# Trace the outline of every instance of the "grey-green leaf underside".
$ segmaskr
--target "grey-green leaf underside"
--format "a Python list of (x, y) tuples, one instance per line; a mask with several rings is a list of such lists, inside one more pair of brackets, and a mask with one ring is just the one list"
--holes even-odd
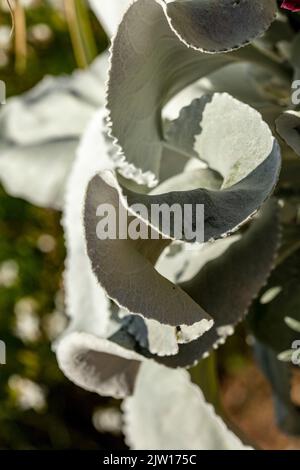
[[(176, 326), (180, 325), (191, 326), (198, 324), (198, 336), (211, 327), (212, 323), (210, 316), (185, 293), (180, 288), (161, 276), (153, 267), (165, 247), (170, 243), (170, 239), (162, 239), (132, 240), (127, 236), (124, 240), (120, 238), (101, 240), (97, 237), (96, 229), (98, 220), (97, 215), (97, 209), (101, 204), (108, 203), (115, 208), (118, 219), (122, 211), (128, 212), (125, 201), (121, 194), (119, 185), (111, 172), (103, 172), (93, 178), (89, 184), (86, 197), (84, 219), (88, 254), (95, 274), (100, 284), (105, 290), (110, 298), (116, 302), (119, 306), (134, 314), (140, 315), (148, 319), (154, 319), (165, 325)], [(141, 226), (146, 226), (146, 222), (140, 219)], [(147, 285), (147, 295), (143, 292)], [(131, 220), (135, 218), (131, 216)]]
[(222, 343), (235, 325), (244, 318), (253, 300), (258, 294), (262, 286), (266, 281), (273, 267), (280, 240), (278, 209), (275, 201), (270, 201), (263, 208), (260, 217), (251, 226), (241, 239), (229, 247), (224, 254), (206, 264), (192, 280), (181, 284), (182, 288), (211, 315), (214, 321), (214, 325), (207, 333), (197, 340), (187, 344), (179, 346), (179, 354), (173, 357), (157, 359), (170, 367), (182, 367), (191, 366), (215, 346)]
[[(111, 240), (101, 241), (97, 239), (95, 231), (96, 223), (96, 208), (102, 200), (118, 201), (119, 194), (114, 180), (98, 175), (90, 183), (87, 197), (85, 215), (88, 252), (95, 275), (110, 297), (130, 313), (138, 315), (146, 319), (153, 319), (165, 325), (191, 327), (199, 322), (205, 326), (192, 337), (188, 338), (187, 344), (179, 344), (179, 353), (166, 358), (152, 356), (144, 347), (144, 354), (157, 360), (171, 367), (190, 366), (219, 343), (223, 342), (232, 329), (246, 314), (251, 303), (268, 277), (273, 265), (279, 242), (279, 227), (277, 205), (273, 200), (264, 207), (260, 216), (241, 239), (229, 247), (222, 256), (207, 263), (193, 279), (178, 286), (166, 280), (155, 271), (154, 266), (158, 256), (166, 245), (160, 240), (147, 240), (137, 243), (130, 240)], [(239, 270), (242, 263), (243, 271)], [(147, 290), (143, 289), (146, 282)], [(210, 322), (213, 318), (213, 327)]]
[[(187, 203), (193, 207), (193, 216), (196, 217), (196, 204), (203, 204), (205, 213), (204, 232), (203, 241), (220, 238), (233, 232), (251, 217), (271, 194), (278, 180), (281, 164), (280, 148), (258, 112), (224, 93), (217, 93), (209, 97), (205, 96), (193, 102), (181, 111), (179, 118), (169, 125), (167, 135), (169, 145), (190, 156), (198, 155), (208, 165), (208, 169), (202, 171), (203, 178), (199, 178), (200, 189), (195, 189), (195, 181), (192, 189), (184, 192), (179, 179), (173, 181), (174, 186), (165, 182), (150, 194), (139, 194), (123, 187), (129, 205), (142, 204), (147, 207), (149, 215), (153, 206), (180, 204), (183, 209)], [(151, 223), (162, 233), (176, 240), (175, 224), (172, 233), (165, 233), (162, 221), (151, 219)], [(191, 242), (196, 241), (189, 232), (181, 239)], [(197, 225), (194, 218), (191, 226)]]

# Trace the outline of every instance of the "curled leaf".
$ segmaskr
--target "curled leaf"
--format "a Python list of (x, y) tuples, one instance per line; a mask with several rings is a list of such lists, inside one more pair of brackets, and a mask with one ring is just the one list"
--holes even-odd
[(179, 1), (173, 0), (166, 0), (167, 5), (166, 12), (171, 25), (174, 30), (178, 35), (187, 45), (196, 49), (208, 52), (223, 52), (237, 48), (250, 42), (264, 33), (275, 18), (276, 12), (276, 2), (272, 0), (249, 0), (239, 1), (223, 0), (208, 3), (200, 0), (183, 0)]
[[(159, 240), (149, 239), (136, 241), (129, 239), (111, 239), (101, 240), (97, 238), (97, 207), (108, 202), (118, 211), (120, 202), (127, 211), (126, 201), (115, 178), (109, 173), (103, 173), (93, 178), (88, 187), (85, 211), (85, 223), (88, 252), (94, 272), (101, 286), (114, 301), (131, 314), (154, 320), (166, 325), (179, 327), (182, 336), (178, 343), (189, 343), (179, 345), (179, 353), (169, 358), (159, 358), (158, 360), (172, 367), (191, 365), (218, 344), (224, 342), (226, 336), (232, 332), (232, 327), (242, 319), (272, 269), (279, 242), (277, 206), (274, 202), (267, 204), (259, 218), (251, 227), (241, 240), (231, 245), (222, 256), (206, 264), (192, 280), (181, 284), (181, 288), (159, 275), (154, 266), (158, 257), (169, 241), (165, 239)], [(138, 223), (147, 225), (143, 218)], [(235, 292), (234, 304), (230, 297)], [(241, 262), (243, 266), (242, 275), (240, 271)], [(190, 331), (185, 331), (186, 327), (190, 327)], [(143, 290), (146, 282), (147, 291)], [(260, 254), (254, 258), (253, 253)], [(154, 353), (153, 347), (149, 351)]]
[(273, 200), (265, 205), (261, 214), (239, 241), (233, 244), (219, 257), (209, 262), (190, 280), (180, 285), (195, 301), (200, 303), (211, 315), (214, 321), (213, 327), (198, 340), (179, 346), (179, 352), (176, 356), (168, 358), (159, 358), (158, 361), (170, 367), (182, 367), (191, 366), (215, 347), (225, 342), (226, 337), (233, 333), (233, 327), (244, 318), (253, 300), (258, 294), (261, 288), (266, 281), (273, 267), (279, 244), (280, 236), (277, 204)]
[(127, 442), (133, 450), (145, 449), (204, 450), (250, 450), (251, 448), (243, 445), (239, 438), (232, 433), (215, 413), (212, 406), (205, 402), (202, 392), (196, 385), (192, 384), (186, 371), (171, 370), (153, 363), (148, 362), (142, 364), (136, 383), (134, 395), (126, 399), (123, 404), (124, 416), (124, 431)]
[(132, 394), (136, 378), (140, 365), (140, 356), (132, 350), (123, 348), (112, 341), (89, 334), (83, 332), (78, 334), (74, 332), (59, 342), (57, 349), (57, 357), (59, 366), (66, 376), (76, 384), (84, 389), (92, 392), (96, 392), (103, 396), (111, 396), (117, 398), (123, 398), (128, 395)]
[[(131, 5), (123, 18), (113, 43), (107, 99), (107, 108), (109, 112), (109, 123), (114, 140), (120, 151), (118, 164), (122, 172), (139, 183), (151, 186), (157, 184), (164, 143), (161, 116), (162, 108), (171, 98), (190, 84), (220, 68), (235, 61), (240, 57), (244, 60), (257, 60), (257, 53), (247, 49), (225, 54), (208, 54), (200, 51), (210, 51), (231, 50), (241, 46), (264, 32), (269, 26), (276, 12), (276, 2), (272, 0), (248, 0), (241, 2), (234, 2), (227, 0), (219, 2), (204, 2), (197, 0), (188, 1), (138, 0)], [(229, 26), (224, 29), (224, 19)]]
[(89, 124), (82, 138), (77, 152), (76, 159), (71, 172), (66, 189), (63, 223), (67, 249), (67, 255), (65, 273), (66, 307), (71, 323), (67, 331), (83, 331), (96, 334), (103, 337), (107, 332), (110, 315), (110, 304), (105, 292), (101, 290), (90, 267), (90, 263), (86, 255), (85, 238), (83, 224), (78, 222), (82, 219), (82, 208), (84, 204), (85, 190), (89, 180), (95, 172), (111, 166), (104, 137), (99, 130), (103, 122), (104, 112), (101, 110), (96, 112)]
[[(125, 425), (124, 431), (128, 445), (133, 449), (241, 449), (250, 450), (226, 426), (224, 422), (215, 413), (212, 406), (206, 403), (201, 390), (191, 382), (187, 372), (171, 370), (152, 361), (141, 361), (142, 357), (130, 349), (127, 338), (121, 338), (122, 334), (118, 333), (119, 338), (117, 343), (83, 333), (74, 333), (63, 339), (57, 350), (59, 364), (64, 373), (76, 384), (87, 390), (99, 393), (104, 396), (112, 396), (116, 398), (123, 398), (129, 396), (123, 404)], [(125, 340), (127, 347), (122, 347)], [(180, 423), (180, 432), (177, 431)]]
[[(177, 202), (183, 209), (186, 204), (190, 204), (195, 208), (197, 204), (203, 204), (205, 213), (204, 236), (204, 241), (217, 239), (235, 231), (255, 213), (272, 192), (278, 180), (281, 164), (280, 148), (273, 137), (270, 130), (257, 111), (231, 97), (225, 93), (216, 94), (209, 98), (205, 97), (195, 101), (188, 107), (183, 109), (178, 119), (169, 126), (168, 135), (168, 142), (173, 146), (192, 156), (194, 151), (208, 164), (211, 176), (207, 178), (207, 169), (199, 179), (199, 184), (206, 188), (211, 184), (211, 189), (193, 189), (196, 181), (196, 176), (193, 182), (193, 188), (189, 191), (178, 190), (176, 186), (177, 181), (173, 179), (174, 185), (171, 192), (171, 185), (166, 182), (153, 193), (149, 195), (135, 193), (129, 190), (124, 189), (129, 205), (142, 204), (148, 209), (146, 213), (151, 214), (151, 206), (166, 204), (170, 207)], [(159, 231), (169, 236), (164, 230), (162, 221), (151, 220)], [(192, 226), (196, 226), (196, 213), (194, 209)], [(175, 238), (175, 226), (171, 236)], [(160, 194), (166, 188), (169, 192)], [(188, 237), (185, 241), (191, 241)]]
[[(236, 235), (220, 241), (199, 246), (192, 247), (189, 245), (174, 245), (164, 251), (156, 265), (156, 270), (170, 281), (174, 283), (178, 283), (193, 278), (207, 262), (221, 255), (233, 243), (239, 238)], [(194, 339), (194, 335), (193, 328), (186, 328), (182, 327), (179, 329), (174, 327), (163, 325), (155, 320), (146, 320), (140, 317), (128, 313), (123, 324), (123, 328), (131, 335), (142, 348), (144, 352), (149, 351), (152, 355), (163, 356), (170, 356), (178, 354), (180, 344), (188, 343)]]
[[(88, 254), (95, 274), (102, 288), (104, 288), (110, 298), (115, 301), (118, 305), (133, 314), (158, 321), (163, 324), (173, 326), (196, 326), (196, 338), (212, 327), (211, 317), (183, 291), (177, 286), (161, 276), (155, 269), (154, 265), (164, 248), (169, 244), (170, 240), (157, 237), (144, 240), (134, 240), (125, 235), (124, 239), (116, 237), (109, 238), (102, 240), (97, 237), (97, 209), (105, 204), (109, 204), (118, 220), (130, 211), (116, 179), (111, 172), (103, 172), (93, 178), (89, 184), (86, 197), (84, 219)], [(141, 217), (138, 221), (142, 231), (150, 228)], [(147, 284), (147, 296), (143, 291)], [(128, 214), (129, 224), (133, 217)]]
[(176, 328), (168, 325), (164, 325), (154, 320), (146, 320), (139, 316), (126, 313), (123, 323), (123, 328), (133, 337), (143, 350), (149, 351), (152, 355), (165, 356), (174, 355), (178, 353), (178, 345), (180, 340)]

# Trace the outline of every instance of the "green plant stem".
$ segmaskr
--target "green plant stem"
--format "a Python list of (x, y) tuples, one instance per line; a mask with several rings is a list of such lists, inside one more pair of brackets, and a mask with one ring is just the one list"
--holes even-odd
[(19, 0), (15, 0), (15, 3), (13, 11), (14, 24), (15, 44), (15, 69), (18, 74), (22, 74), (26, 70), (27, 62), (27, 46), (26, 23), (26, 18), (24, 9)]
[(80, 68), (86, 68), (97, 55), (97, 49), (89, 18), (89, 12), (85, 0), (64, 0), (65, 12), (71, 38), (75, 57), (77, 64)]
[(281, 255), (277, 257), (275, 264), (275, 267), (277, 267), (281, 264), (291, 256), (297, 251), (300, 249), (300, 241), (295, 241), (297, 242), (292, 243)]
[(208, 358), (202, 360), (194, 367), (190, 371), (192, 381), (200, 387), (207, 401), (213, 405), (217, 413), (221, 414), (222, 410), (219, 394), (219, 385), (217, 373), (217, 364), (216, 353), (212, 352)]

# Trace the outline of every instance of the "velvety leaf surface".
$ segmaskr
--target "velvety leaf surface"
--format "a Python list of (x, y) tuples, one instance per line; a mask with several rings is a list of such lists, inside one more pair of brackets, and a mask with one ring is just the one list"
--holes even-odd
[(104, 336), (107, 330), (110, 313), (110, 303), (104, 291), (100, 289), (91, 268), (86, 252), (84, 229), (83, 224), (81, 223), (86, 187), (91, 177), (99, 170), (110, 167), (111, 162), (107, 153), (107, 148), (102, 133), (98, 131), (103, 122), (103, 109), (94, 115), (85, 132), (78, 148), (75, 162), (67, 185), (63, 221), (67, 250), (67, 257), (65, 265), (65, 281), (67, 313), (72, 320), (68, 331), (82, 331)]
[[(248, 106), (223, 93), (193, 101), (189, 107), (183, 109), (178, 119), (169, 126), (168, 133), (168, 141), (173, 146), (192, 156), (194, 151), (207, 164), (212, 171), (211, 176), (202, 187), (207, 188), (210, 180), (212, 190), (190, 188), (190, 191), (182, 191), (186, 188), (174, 185), (172, 192), (171, 185), (162, 185), (161, 190), (168, 189), (169, 193), (161, 194), (159, 186), (152, 195), (138, 194), (124, 188), (124, 192), (130, 206), (141, 203), (146, 206), (150, 215), (152, 206), (166, 204), (170, 206), (177, 203), (184, 207), (186, 203), (195, 208), (197, 204), (203, 204), (205, 212), (204, 241), (216, 239), (233, 232), (253, 215), (268, 197), (277, 183), (281, 165), (280, 150), (267, 125), (263, 122), (260, 114)], [(174, 231), (170, 233), (165, 233), (161, 221), (150, 220), (165, 235), (176, 238), (174, 225)], [(216, 173), (223, 178), (223, 182), (218, 192)], [(192, 226), (197, 226), (194, 219)], [(192, 212), (195, 219), (196, 210)], [(190, 239), (184, 241), (196, 241)]]
[(214, 327), (198, 340), (180, 346), (178, 355), (173, 357), (158, 360), (171, 367), (178, 367), (191, 366), (215, 346), (224, 342), (227, 336), (232, 333), (232, 329), (246, 314), (253, 300), (258, 294), (262, 286), (266, 281), (273, 267), (279, 243), (279, 225), (277, 205), (273, 200), (264, 207), (260, 218), (252, 224), (250, 228), (240, 240), (230, 246), (223, 255), (207, 263), (193, 279), (180, 285), (195, 301), (199, 303), (210, 313), (214, 320)]
[[(85, 206), (85, 212), (84, 216), (88, 254), (95, 274), (100, 284), (111, 298), (119, 305), (132, 313), (148, 319), (154, 319), (166, 325), (175, 326), (181, 325), (190, 326), (198, 324), (198, 336), (203, 333), (213, 325), (210, 316), (178, 287), (159, 275), (153, 266), (164, 248), (171, 242), (167, 239), (161, 239), (133, 240), (128, 237), (124, 239), (117, 238), (113, 239), (100, 240), (97, 236), (96, 230), (98, 221), (97, 214), (97, 209), (101, 204), (108, 203), (115, 209), (118, 218), (128, 210), (125, 200), (122, 196), (117, 181), (111, 172), (105, 172), (94, 177), (89, 184)], [(140, 218), (139, 224), (148, 230), (146, 223)], [(147, 284), (147, 295), (145, 295), (144, 288)]]
[(63, 200), (66, 181), (71, 170), (79, 140), (88, 122), (97, 108), (104, 103), (104, 85), (107, 69), (107, 53), (94, 60), (95, 61), (87, 71), (75, 71), (71, 77), (47, 77), (34, 88), (23, 95), (9, 99), (5, 106), (1, 108), (0, 119), (0, 179), (8, 193), (14, 196), (24, 198), (37, 205), (62, 209)]
[(231, 50), (239, 47), (251, 41), (265, 32), (275, 18), (276, 12), (276, 1), (271, 0), (248, 0), (233, 2), (230, 0), (220, 0), (217, 2), (212, 2), (208, 0), (164, 0), (167, 5), (167, 14), (172, 26), (180, 37), (188, 44), (194, 48), (211, 52), (219, 52)]
[[(140, 0), (133, 3), (125, 14), (113, 43), (110, 74), (108, 87), (107, 104), (112, 135), (120, 149), (119, 164), (121, 170), (139, 182), (153, 186), (157, 181), (163, 147), (163, 139), (161, 119), (161, 109), (169, 99), (188, 85), (218, 69), (239, 59), (252, 61), (259, 60), (259, 53), (247, 48), (233, 53), (221, 54), (207, 54), (187, 46), (190, 39), (200, 50), (219, 50), (218, 41), (227, 37), (226, 49), (233, 49), (244, 44), (266, 30), (274, 17), (276, 6), (276, 1), (246, 1), (234, 4), (230, 1), (217, 3), (195, 1), (166, 3), (161, 0)], [(216, 31), (217, 22), (212, 20), (213, 14), (223, 21), (225, 12), (230, 24), (234, 23), (236, 28), (220, 28)], [(211, 46), (215, 37), (214, 47)]]
[(123, 348), (111, 341), (89, 334), (81, 332), (82, 333), (73, 333), (65, 337), (59, 344), (57, 348), (57, 357), (59, 366), (66, 376), (79, 386), (89, 391), (98, 393), (103, 396), (111, 396), (117, 398), (123, 398), (133, 393), (134, 386), (136, 378), (140, 365), (139, 356), (132, 350)]
[(149, 362), (142, 365), (136, 383), (134, 395), (126, 400), (123, 405), (125, 422), (124, 431), (127, 442), (133, 450), (147, 449), (202, 450), (250, 450), (250, 447), (246, 447), (226, 426), (224, 422), (215, 413), (212, 406), (206, 403), (200, 388), (191, 383), (189, 376), (186, 371), (171, 370), (153, 363)]

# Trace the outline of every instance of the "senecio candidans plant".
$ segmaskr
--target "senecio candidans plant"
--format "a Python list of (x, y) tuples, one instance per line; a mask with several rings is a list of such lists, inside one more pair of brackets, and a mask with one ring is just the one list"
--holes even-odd
[[(248, 313), (249, 324), (263, 358), (273, 364), (264, 364), (279, 404), (284, 407), (282, 427), (291, 432), (300, 432), (299, 410), (289, 401), (291, 363), (278, 361), (277, 356), (290, 361), (300, 321), (299, 287), (300, 273), (299, 226), (300, 136), (300, 54), (300, 24), (298, 16), (284, 10), (300, 11), (299, 1), (277, 2), (273, 0), (213, 0), (141, 0), (120, 2), (123, 18), (119, 11), (114, 22), (110, 14), (118, 9), (111, 0), (91, 1), (102, 22), (113, 35), (109, 60), (105, 55), (75, 82), (73, 76), (68, 89), (90, 102), (95, 77), (104, 85), (106, 64), (109, 69), (105, 92), (97, 93), (97, 111), (83, 135), (67, 185), (64, 208), (64, 223), (68, 253), (65, 280), (70, 326), (55, 345), (59, 366), (68, 378), (81, 387), (101, 395), (124, 399), (124, 430), (128, 444), (135, 449), (246, 449), (205, 401), (200, 388), (191, 383), (187, 369), (197, 364), (221, 345)], [(204, 205), (204, 243), (200, 245), (186, 237), (178, 238), (174, 227), (167, 230), (161, 220), (152, 220), (143, 209), (156, 205), (171, 207), (175, 204), (183, 210), (185, 206)], [(98, 238), (99, 208), (109, 204), (118, 215), (123, 210), (135, 227), (137, 237)], [(48, 102), (58, 88), (46, 86), (30, 106), (37, 116), (47, 88)], [(46, 144), (62, 145), (62, 129), (51, 126), (51, 136), (43, 134)], [(19, 147), (10, 134), (5, 145)], [(191, 216), (189, 230), (194, 231), (197, 221)], [(79, 86), (89, 83), (89, 94)], [(67, 128), (65, 133), (68, 137), (77, 133)], [(150, 232), (155, 236), (143, 237), (137, 235)], [(280, 367), (280, 379), (274, 371)], [(66, 102), (63, 114), (69, 110)]]

